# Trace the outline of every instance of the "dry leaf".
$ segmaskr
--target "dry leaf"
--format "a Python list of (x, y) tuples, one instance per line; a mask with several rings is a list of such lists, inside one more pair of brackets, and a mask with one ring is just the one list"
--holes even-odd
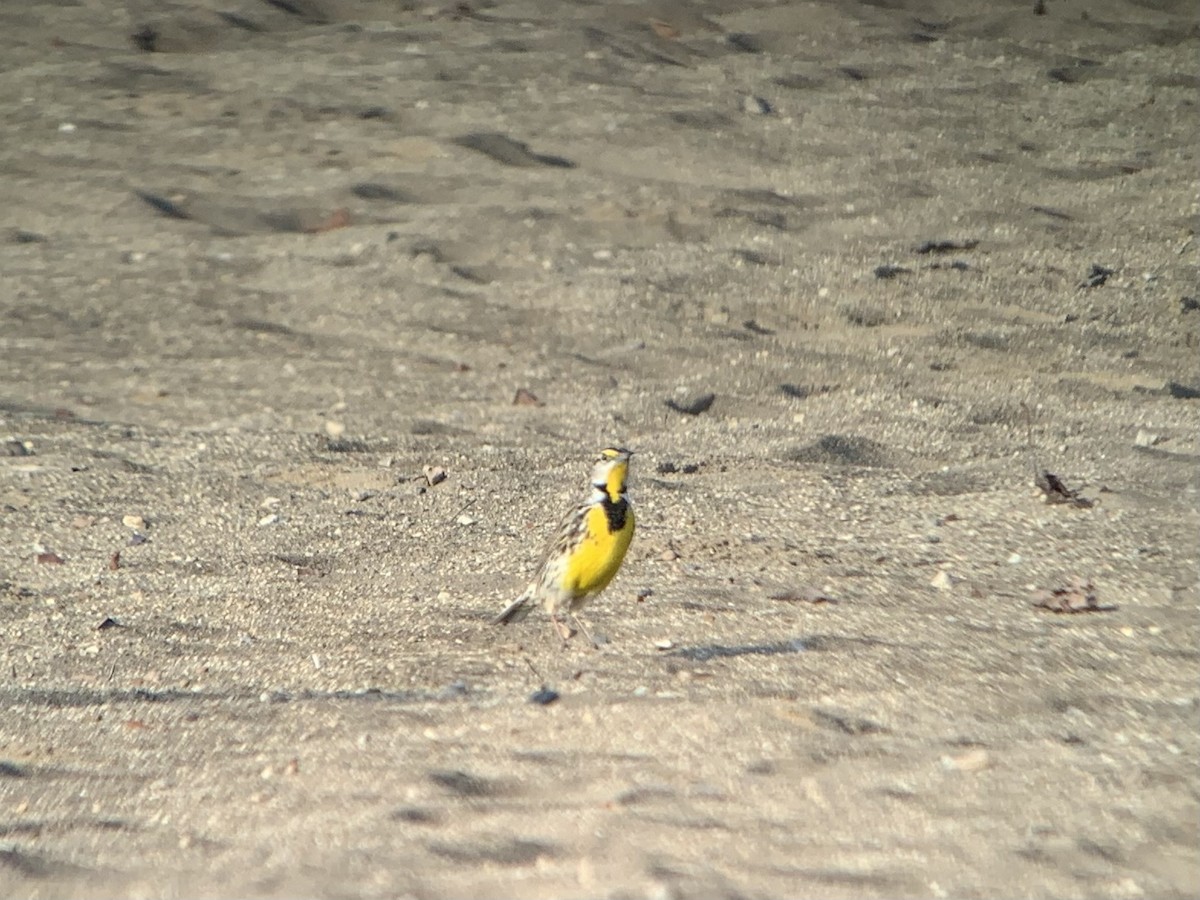
[(680, 35), (680, 31), (676, 28), (665, 21), (655, 18), (650, 18), (649, 23), (651, 28), (659, 37), (672, 40), (677, 39)]
[(540, 406), (545, 405), (537, 396), (527, 389), (521, 388), (517, 390), (513, 400), (513, 405), (520, 406)]

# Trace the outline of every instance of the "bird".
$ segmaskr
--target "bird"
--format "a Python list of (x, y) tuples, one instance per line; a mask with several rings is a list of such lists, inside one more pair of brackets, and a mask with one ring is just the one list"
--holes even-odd
[(566, 513), (544, 554), (535, 576), (523, 593), (492, 621), (495, 626), (520, 622), (538, 605), (546, 610), (557, 633), (565, 643), (575, 633), (560, 618), (565, 613), (594, 647), (598, 646), (577, 616), (578, 610), (610, 584), (622, 564), (635, 530), (635, 516), (626, 495), (626, 484), (632, 451), (616, 447), (606, 447), (598, 452), (589, 482), (587, 495)]

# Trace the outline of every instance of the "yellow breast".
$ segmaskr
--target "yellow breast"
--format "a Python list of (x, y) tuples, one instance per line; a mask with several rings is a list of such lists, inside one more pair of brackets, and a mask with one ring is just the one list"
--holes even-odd
[(634, 531), (634, 516), (631, 509), (627, 509), (623, 527), (615, 531), (611, 530), (604, 507), (598, 504), (587, 512), (587, 535), (569, 558), (563, 587), (579, 598), (600, 592), (610, 583), (617, 572), (629, 547)]

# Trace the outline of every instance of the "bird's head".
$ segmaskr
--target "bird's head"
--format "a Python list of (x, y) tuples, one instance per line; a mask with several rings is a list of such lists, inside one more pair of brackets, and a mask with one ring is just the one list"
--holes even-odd
[(609, 447), (599, 451), (592, 474), (591, 483), (598, 490), (604, 491), (613, 502), (617, 502), (625, 494), (628, 469), (632, 451), (627, 449)]

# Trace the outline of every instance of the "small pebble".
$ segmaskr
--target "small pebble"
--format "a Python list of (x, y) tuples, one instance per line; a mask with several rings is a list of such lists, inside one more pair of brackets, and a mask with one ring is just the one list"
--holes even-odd
[(270, 526), (276, 524), (280, 521), (280, 515), (273, 513), (271, 513), (259, 519), (257, 523), (258, 527)]
[(427, 465), (423, 469), (423, 473), (427, 483), (430, 486), (434, 486), (446, 480), (447, 476), (445, 469), (439, 466)]
[(961, 579), (943, 570), (936, 574), (930, 582), (930, 585), (936, 589), (944, 591), (949, 591), (954, 589), (955, 585), (959, 583)]
[(662, 639), (654, 642), (655, 648), (661, 650), (670, 650), (675, 646), (674, 642), (668, 639)]
[(474, 524), (479, 520), (465, 513), (461, 513), (456, 519), (457, 524), (464, 526), (469, 526)]
[(955, 756), (945, 756), (941, 757), (941, 763), (944, 768), (950, 771), (970, 772), (977, 771), (989, 767), (991, 763), (989, 753), (984, 748), (974, 748)]
[(142, 516), (136, 515), (125, 515), (122, 519), (123, 525), (136, 531), (141, 531), (147, 528), (147, 522)]
[(1134, 441), (1135, 446), (1142, 447), (1151, 447), (1156, 445), (1161, 442), (1162, 436), (1144, 429), (1139, 429)]
[(670, 409), (686, 415), (697, 416), (709, 410), (715, 401), (716, 395), (710, 392), (697, 395), (681, 403), (669, 398), (665, 403)]
[(560, 695), (552, 689), (546, 686), (542, 687), (529, 696), (529, 702), (540, 705), (548, 705), (553, 703), (559, 699)]
[(1017, 565), (1023, 562), (1023, 557), (1018, 553), (1013, 552), (1008, 558), (1006, 562), (1010, 565)]
[(745, 95), (742, 99), (742, 109), (746, 114), (757, 115), (768, 115), (772, 113), (773, 109), (770, 103), (763, 98), (752, 95)]
[(343, 423), (331, 420), (327, 420), (324, 425), (326, 433), (329, 437), (336, 439), (344, 435), (346, 428)]

